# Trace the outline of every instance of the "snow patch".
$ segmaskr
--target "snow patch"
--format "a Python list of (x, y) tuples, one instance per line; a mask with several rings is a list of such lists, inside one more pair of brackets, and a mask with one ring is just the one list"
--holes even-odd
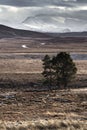
[(41, 43), (41, 45), (45, 45), (47, 43)]
[(22, 45), (22, 48), (29, 48), (25, 45)]

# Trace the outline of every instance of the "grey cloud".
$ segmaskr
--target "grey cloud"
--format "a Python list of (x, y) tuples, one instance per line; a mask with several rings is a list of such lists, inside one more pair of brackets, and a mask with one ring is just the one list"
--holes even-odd
[(77, 0), (78, 3), (87, 3), (87, 0)]
[(0, 0), (0, 23), (10, 25), (14, 27), (18, 27), (28, 29), (43, 31), (57, 31), (66, 30), (67, 27), (73, 31), (84, 30), (87, 26), (86, 21), (87, 23), (87, 0)]
[(58, 5), (63, 6), (73, 6), (73, 3), (75, 3), (75, 1), (70, 1), (72, 2), (61, 0), (0, 0), (0, 4), (2, 5), (6, 5), (17, 6), (21, 7), (28, 6), (39, 6), (52, 5), (57, 5), (60, 6)]

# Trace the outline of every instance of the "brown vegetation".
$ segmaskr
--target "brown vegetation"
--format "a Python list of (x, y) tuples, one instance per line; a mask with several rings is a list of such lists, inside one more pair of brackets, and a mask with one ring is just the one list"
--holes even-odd
[[(63, 129), (70, 130), (68, 129), (75, 130), (79, 130), (81, 129), (86, 130), (87, 128), (87, 116), (86, 118), (87, 110), (87, 89), (79, 90), (80, 89), (70, 90), (72, 91), (66, 90), (53, 90), (52, 92), (46, 91), (48, 90), (47, 88), (45, 92), (41, 90), (45, 87), (38, 84), (42, 82), (43, 78), (41, 74), (42, 70), (42, 66), (41, 57), (42, 59), (45, 54), (50, 54), (50, 57), (51, 56), (61, 51), (67, 51), (72, 53), (81, 54), (87, 54), (87, 45), (86, 40), (84, 41), (78, 41), (78, 42), (71, 40), (69, 44), (69, 42), (64, 42), (65, 40), (61, 42), (57, 40), (58, 41), (51, 41), (54, 39), (38, 38), (20, 38), (22, 39), (15, 38), (17, 39), (11, 38), (13, 39), (0, 39), (0, 121), (1, 119), (0, 126), (0, 130), (43, 130), (65, 130)], [(71, 88), (87, 87), (87, 60), (76, 60), (75, 62), (78, 68), (77, 77), (75, 81), (71, 83)], [(22, 45), (25, 45), (29, 48), (22, 48)], [(44, 45), (40, 44), (42, 43), (47, 43)]]
[(79, 129), (84, 128), (84, 130), (86, 130), (87, 124), (86, 124), (87, 119), (86, 115), (87, 105), (87, 90), (74, 90), (68, 91), (64, 90), (60, 91), (47, 92), (30, 92), (30, 90), (28, 89), (19, 89), (21, 90), (15, 89), (1, 89), (0, 92), (0, 119), (2, 120), (7, 128), (12, 129), (14, 126), (17, 130), (17, 127), (20, 127), (28, 129), (29, 127), (32, 130), (37, 128), (37, 130), (41, 130), (42, 126), (45, 130), (46, 129), (50, 130), (51, 127), (56, 129), (63, 129), (63, 128), (67, 129), (71, 128), (72, 130), (75, 129)]

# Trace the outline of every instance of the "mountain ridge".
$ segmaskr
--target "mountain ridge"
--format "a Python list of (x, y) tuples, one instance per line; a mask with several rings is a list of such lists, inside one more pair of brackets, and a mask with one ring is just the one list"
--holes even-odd
[(8, 38), (21, 37), (48, 37), (48, 35), (44, 33), (33, 31), (28, 30), (18, 29), (10, 27), (9, 27), (5, 25), (0, 24), (0, 38)]
[(36, 37), (39, 38), (40, 37), (44, 38), (49, 37), (87, 37), (87, 32), (86, 31), (82, 32), (70, 32), (56, 33), (52, 33), (48, 32), (44, 33), (45, 32), (40, 32), (28, 30), (18, 29), (10, 27), (9, 27), (5, 25), (0, 24), (0, 38), (8, 38), (23, 37), (34, 37), (32, 38)]

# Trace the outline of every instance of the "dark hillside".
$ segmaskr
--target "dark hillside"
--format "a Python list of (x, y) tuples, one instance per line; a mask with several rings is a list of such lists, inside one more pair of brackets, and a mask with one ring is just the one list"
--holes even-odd
[(48, 35), (46, 34), (37, 32), (31, 31), (26, 30), (16, 29), (2, 25), (0, 25), (0, 38), (8, 38), (21, 37), (35, 37), (40, 38), (38, 37), (43, 38), (48, 37)]

